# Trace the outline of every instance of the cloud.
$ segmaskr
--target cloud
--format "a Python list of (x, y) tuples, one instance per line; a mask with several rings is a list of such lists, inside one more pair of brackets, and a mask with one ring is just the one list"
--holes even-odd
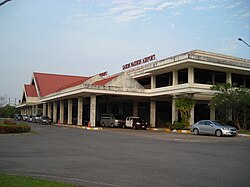
[(244, 3), (242, 2), (237, 2), (233, 4), (226, 7), (226, 8), (231, 9), (236, 7)]
[[(114, 19), (117, 22), (125, 22), (149, 17), (149, 13), (151, 12), (158, 11), (163, 11), (169, 9), (177, 8), (191, 3), (195, 1), (193, 0), (177, 0), (173, 1), (167, 0), (153, 0), (155, 1), (150, 0), (138, 1), (125, 0), (122, 0), (118, 1), (112, 1), (111, 5), (108, 9), (102, 16)], [(176, 15), (180, 15), (179, 12), (176, 11)]]
[(240, 17), (244, 18), (246, 18), (250, 17), (250, 13), (248, 12), (249, 13), (245, 13)]
[(206, 6), (196, 6), (192, 9), (196, 11), (208, 10), (217, 8), (217, 6), (213, 5), (208, 5)]

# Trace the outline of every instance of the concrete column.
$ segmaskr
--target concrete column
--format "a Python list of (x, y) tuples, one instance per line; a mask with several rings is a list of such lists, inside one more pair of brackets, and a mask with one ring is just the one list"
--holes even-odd
[(35, 105), (33, 105), (32, 108), (32, 115), (36, 114), (35, 113)]
[(96, 119), (96, 95), (91, 95), (90, 98), (90, 121), (91, 127), (95, 127)]
[(51, 103), (48, 103), (47, 114), (49, 118), (52, 118), (52, 112), (51, 107)]
[(179, 71), (175, 70), (173, 72), (173, 86), (178, 85), (178, 72)]
[(226, 77), (226, 83), (228, 83), (232, 84), (232, 73), (231, 72), (227, 72)]
[[(190, 124), (190, 125), (194, 124), (194, 106), (193, 109), (192, 109), (190, 114), (191, 118), (190, 116), (190, 122), (189, 120)], [(191, 93), (187, 95), (189, 96), (189, 97), (193, 99), (194, 99), (194, 94)]]
[(152, 128), (156, 127), (156, 101), (152, 101), (151, 99), (150, 104), (150, 127), (154, 127)]
[(43, 116), (46, 116), (46, 103), (43, 103)]
[(53, 122), (56, 123), (57, 123), (57, 102), (55, 102), (57, 101), (53, 102)]
[(78, 99), (78, 121), (77, 119), (78, 125), (82, 125), (83, 115), (83, 99), (84, 98), (80, 97)]
[(133, 116), (138, 116), (138, 102), (133, 102)]
[(71, 125), (72, 123), (72, 99), (68, 99), (68, 124)]
[(64, 100), (60, 100), (60, 124), (64, 124)]
[(192, 67), (188, 67), (188, 82), (189, 84), (193, 84), (194, 82), (194, 68)]
[(35, 113), (37, 116), (38, 112), (38, 105), (35, 105)]
[(176, 98), (173, 97), (172, 102), (172, 124), (176, 121), (178, 121), (178, 110), (176, 108)]
[(214, 106), (211, 105), (211, 101), (210, 104), (210, 120), (215, 120), (215, 110)]
[(190, 125), (194, 124), (194, 107), (191, 111), (190, 116), (191, 114), (190, 121), (189, 120), (190, 124)]
[(151, 77), (151, 89), (157, 88), (156, 87), (156, 77), (157, 76), (153, 75)]
[(119, 113), (122, 114), (123, 114), (123, 103), (119, 103)]

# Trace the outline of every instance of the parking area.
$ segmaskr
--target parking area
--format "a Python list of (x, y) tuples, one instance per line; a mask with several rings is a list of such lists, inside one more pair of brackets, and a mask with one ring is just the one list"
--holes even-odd
[(164, 140), (168, 141), (187, 142), (196, 142), (211, 143), (222, 142), (226, 142), (230, 143), (231, 142), (236, 142), (247, 141), (249, 140), (245, 137), (237, 136), (228, 136), (218, 137), (210, 135), (197, 135), (181, 133), (173, 132), (167, 132), (163, 129), (155, 130), (134, 130), (130, 129), (112, 128), (104, 128), (101, 130), (130, 136), (135, 136)]
[(89, 131), (81, 129), (48, 125), (31, 124), (33, 133), (26, 134), (0, 135), (0, 172), (33, 176), (53, 180), (68, 182), (89, 187), (93, 187), (108, 186), (113, 187), (146, 186), (150, 187), (161, 186), (249, 186), (250, 180), (250, 160), (249, 156), (250, 152), (250, 139), (242, 137), (229, 137), (197, 136), (186, 134), (169, 133), (159, 131), (123, 129), (117, 128), (105, 128), (99, 131)]

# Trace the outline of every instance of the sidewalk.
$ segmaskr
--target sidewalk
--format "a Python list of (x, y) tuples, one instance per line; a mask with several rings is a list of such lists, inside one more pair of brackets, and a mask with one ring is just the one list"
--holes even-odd
[(85, 126), (75, 125), (61, 124), (52, 124), (55, 126), (69, 127), (72, 128), (78, 128), (86, 130), (92, 130), (96, 131), (97, 130), (102, 130), (102, 128), (100, 127), (89, 127)]
[[(171, 130), (168, 128), (147, 128), (147, 130), (154, 131), (168, 132), (171, 133), (177, 133), (192, 134), (190, 131), (191, 130)], [(99, 130), (103, 130), (103, 128), (101, 127), (92, 127), (82, 126), (76, 125), (60, 124), (54, 124), (52, 125), (59, 126), (73, 128), (78, 128), (86, 130), (92, 130), (96, 131)], [(237, 136), (246, 137), (250, 138), (250, 134), (237, 134)]]
[[(167, 132), (180, 133), (189, 134), (193, 134), (189, 131), (191, 130), (173, 130), (171, 131), (170, 129), (166, 128), (148, 128), (148, 130), (157, 131), (163, 131)], [(247, 137), (250, 138), (250, 134), (237, 134), (237, 136)]]

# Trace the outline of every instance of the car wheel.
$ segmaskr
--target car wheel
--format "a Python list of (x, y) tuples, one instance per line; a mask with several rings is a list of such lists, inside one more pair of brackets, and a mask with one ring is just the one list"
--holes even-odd
[(193, 133), (194, 131), (194, 135), (198, 135), (199, 134), (199, 130), (198, 129), (194, 129)]
[(125, 129), (126, 127), (125, 123), (124, 125), (123, 123), (122, 128)]
[(113, 129), (114, 126), (112, 122), (111, 126)]
[(133, 129), (136, 130), (136, 126), (134, 125), (133, 124)]
[(102, 123), (102, 127), (105, 127), (105, 123)]
[(222, 134), (221, 130), (217, 130), (215, 133), (216, 136), (218, 137), (222, 136)]

